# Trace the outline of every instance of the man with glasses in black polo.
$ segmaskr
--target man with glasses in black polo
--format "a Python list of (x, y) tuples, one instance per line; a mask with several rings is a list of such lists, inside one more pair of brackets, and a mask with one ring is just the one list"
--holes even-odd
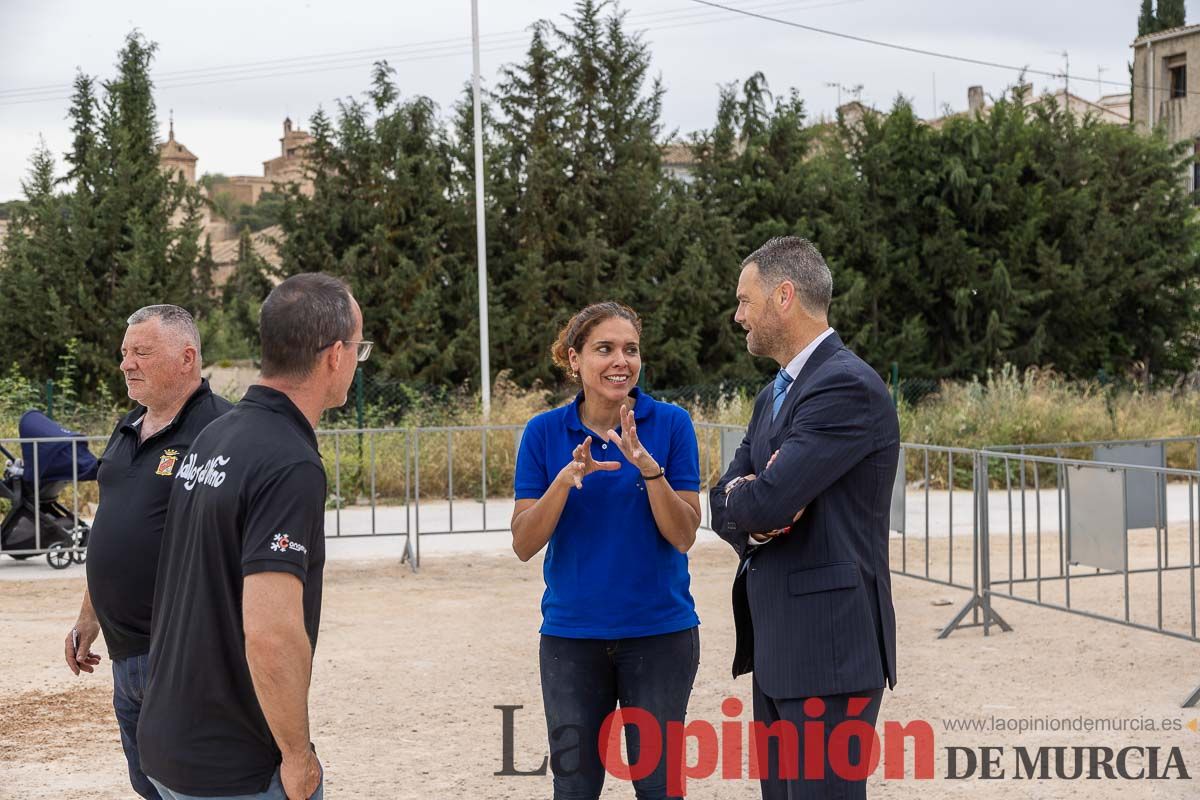
[(322, 770), (311, 742), (307, 699), (321, 610), (326, 479), (314, 432), (322, 411), (345, 403), (357, 363), (368, 358), (372, 343), (362, 340), (362, 314), (344, 282), (312, 272), (294, 276), (279, 284), (264, 301), (260, 314), (262, 376), (233, 410), (201, 433), (176, 475), (164, 534), (152, 629), (148, 684), (138, 732), (142, 766), (165, 800), (224, 797), (242, 800), (298, 800), (323, 796)]

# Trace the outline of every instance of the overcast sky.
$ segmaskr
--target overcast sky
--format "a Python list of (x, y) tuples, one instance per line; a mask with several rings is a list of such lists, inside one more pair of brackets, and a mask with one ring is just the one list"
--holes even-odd
[[(69, 143), (66, 94), (76, 69), (108, 79), (124, 36), (135, 27), (160, 46), (154, 69), (162, 137), (166, 139), (168, 110), (174, 108), (176, 136), (199, 157), (198, 172), (262, 175), (262, 162), (278, 154), (282, 119), (289, 115), (304, 128), (317, 107), (330, 108), (336, 98), (360, 93), (368, 83), (370, 62), (384, 56), (394, 64), (403, 93), (430, 95), (446, 114), (470, 75), (470, 0), (208, 0), (202, 4), (162, 0), (0, 0), (0, 201), (17, 197), (40, 134), (59, 159)], [(776, 93), (796, 86), (814, 115), (833, 112), (839, 92), (826, 84), (863, 85), (862, 100), (885, 107), (900, 93), (910, 98), (924, 117), (938, 107), (965, 108), (968, 85), (980, 84), (994, 94), (1016, 80), (1015, 72), (960, 63), (843, 40), (701, 6), (689, 0), (629, 0), (623, 4), (631, 27), (643, 30), (653, 54), (653, 69), (665, 82), (664, 124), (685, 133), (712, 125), (718, 85), (762, 71)], [(1058, 72), (1063, 70), (1062, 50), (1069, 53), (1074, 92), (1093, 99), (1103, 92), (1096, 80), (1099, 67), (1105, 80), (1125, 81), (1139, 0), (1010, 0), (1004, 3), (952, 0), (718, 0), (723, 3), (806, 24), (915, 47)], [(566, 0), (479, 0), (484, 81), (490, 84), (499, 65), (520, 59), (527, 41), (526, 28), (539, 18), (559, 18), (574, 5)], [(1039, 77), (1032, 80), (1039, 90), (1060, 82)], [(1103, 94), (1121, 91), (1119, 86), (1104, 86)]]

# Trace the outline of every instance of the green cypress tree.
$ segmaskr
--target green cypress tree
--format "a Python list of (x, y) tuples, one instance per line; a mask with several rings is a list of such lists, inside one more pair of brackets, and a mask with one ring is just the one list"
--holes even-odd
[(1186, 22), (1186, 10), (1184, 0), (1158, 0), (1156, 10), (1157, 30), (1164, 30), (1184, 26)]
[(1141, 7), (1138, 19), (1138, 37), (1147, 35), (1157, 32), (1160, 28), (1158, 20), (1154, 12), (1152, 0), (1142, 0)]
[[(215, 306), (216, 293), (215, 278), (216, 267), (212, 252), (211, 237), (206, 234), (204, 246), (196, 263), (194, 288), (190, 308), (197, 320), (206, 318)], [(241, 249), (239, 242), (239, 255)]]
[(371, 361), (389, 377), (430, 382), (455, 381), (467, 377), (469, 353), (461, 355), (448, 345), (464, 321), (462, 308), (444, 305), (447, 288), (475, 282), (462, 231), (470, 229), (465, 208), (453, 198), (452, 162), (447, 132), (438, 120), (435, 106), (427, 97), (402, 98), (393, 81), (394, 69), (379, 61), (364, 101), (341, 101), (336, 125), (320, 113), (312, 119), (313, 144), (308, 153), (317, 180), (311, 199), (294, 189), (285, 206), (283, 226), (287, 239), (280, 250), (286, 273), (323, 269), (348, 279), (363, 311), (365, 336), (378, 342), (379, 356)]
[(55, 261), (39, 263), (47, 290), (62, 298), (65, 318), (43, 334), (54, 358), (32, 363), (31, 370), (40, 376), (48, 376), (70, 337), (79, 340), (76, 355), (82, 384), (116, 383), (112, 361), (124, 330), (114, 323), (140, 306), (159, 302), (187, 303), (190, 297), (193, 267), (198, 256), (199, 211), (194, 192), (181, 181), (171, 181), (160, 171), (155, 136), (157, 125), (149, 68), (156, 47), (137, 34), (129, 34), (119, 55), (117, 77), (105, 83), (103, 101), (96, 96), (94, 79), (78, 74), (69, 112), (73, 141), (66, 158), (71, 189), (62, 199), (61, 217), (67, 222), (59, 233)]
[(257, 342), (258, 338), (258, 312), (271, 287), (268, 277), (269, 267), (254, 249), (251, 232), (248, 226), (244, 226), (240, 232), (236, 264), (222, 290), (222, 307), (225, 323), (231, 330), (235, 341)]
[[(605, 17), (602, 4), (583, 0), (559, 24), (543, 23), (534, 28), (524, 61), (505, 70), (497, 92), (496, 165), (489, 192), (498, 206), (498, 225), (493, 234), (503, 245), (493, 272), (501, 314), (496, 361), (520, 382), (558, 380), (546, 354), (558, 326), (583, 305), (609, 298), (633, 304), (648, 320), (644, 338), (649, 371), (658, 378), (652, 356), (655, 347), (680, 349), (695, 337), (686, 327), (659, 331), (651, 321), (664, 306), (666, 280), (679, 266), (678, 207), (669, 181), (662, 175), (659, 145), (662, 86), (647, 79), (650, 57), (646, 44), (627, 30), (623, 15), (616, 11)], [(693, 356), (688, 374), (700, 371)], [(673, 363), (686, 363), (688, 359), (671, 356)], [(671, 366), (662, 375), (678, 374)]]
[(64, 353), (66, 343), (74, 333), (71, 296), (74, 287), (64, 282), (68, 273), (64, 270), (67, 229), (64, 199), (55, 193), (55, 163), (43, 141), (32, 156), (28, 179), (21, 184), (26, 201), (14, 209), (3, 250), (0, 254), (0, 292), (5, 298), (4, 316), (7, 334), (0, 345), (0, 354), (7, 363), (20, 362), (38, 378), (50, 377), (52, 367)]
[(503, 67), (496, 93), (495, 149), (488, 163), (488, 195), (496, 211), (496, 225), (489, 227), (489, 241), (498, 245), (493, 257), (489, 256), (490, 297), (495, 298), (498, 313), (490, 318), (493, 361), (498, 370), (509, 370), (514, 380), (525, 386), (539, 380), (551, 384), (557, 379), (547, 357), (552, 334), (546, 334), (557, 320), (548, 317), (562, 312), (570, 276), (553, 266), (565, 246), (575, 235), (566, 207), (568, 151), (564, 127), (567, 100), (563, 94), (560, 59), (551, 42), (552, 30), (544, 21), (533, 26), (529, 47), (522, 63)]

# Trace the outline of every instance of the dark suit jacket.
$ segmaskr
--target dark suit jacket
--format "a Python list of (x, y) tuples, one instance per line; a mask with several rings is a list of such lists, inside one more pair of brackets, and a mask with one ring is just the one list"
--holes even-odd
[[(818, 346), (792, 385), (774, 422), (770, 418), (774, 387), (770, 384), (758, 395), (749, 427), (728, 471), (710, 493), (713, 529), (734, 547), (741, 559), (732, 592), (737, 639), (733, 676), (753, 671), (760, 687), (769, 697), (794, 698), (847, 693), (896, 684), (895, 623), (889, 568), (889, 502), (899, 455), (899, 425), (886, 387), (874, 370), (846, 348), (835, 332)], [(788, 532), (757, 548), (748, 543), (748, 534), (790, 527)], [(758, 479), (740, 484), (726, 497), (725, 485), (735, 477), (752, 473)], [(798, 522), (790, 522), (801, 507), (807, 509)], [(767, 470), (767, 462), (777, 449), (777, 461)]]

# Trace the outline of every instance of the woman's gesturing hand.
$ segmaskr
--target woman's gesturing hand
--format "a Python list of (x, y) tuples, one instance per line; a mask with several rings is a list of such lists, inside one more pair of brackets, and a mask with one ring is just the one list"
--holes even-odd
[(655, 475), (660, 471), (660, 467), (651, 455), (641, 444), (637, 435), (634, 414), (627, 406), (621, 405), (621, 421), (622, 433), (618, 435), (612, 428), (607, 431), (607, 438), (619, 448), (625, 459), (638, 468), (644, 477), (649, 477)]
[(596, 470), (611, 471), (620, 469), (620, 463), (611, 461), (594, 461), (591, 452), (591, 436), (589, 436), (573, 450), (572, 460), (560, 470), (556, 480), (571, 483), (578, 489), (582, 489), (582, 479)]

